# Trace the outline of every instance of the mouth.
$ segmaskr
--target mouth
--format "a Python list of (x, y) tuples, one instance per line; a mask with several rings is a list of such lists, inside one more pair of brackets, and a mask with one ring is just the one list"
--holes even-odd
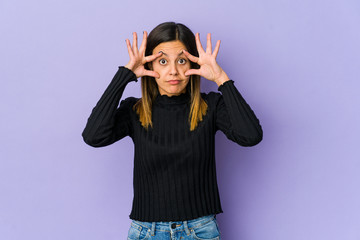
[(178, 84), (182, 81), (180, 80), (169, 80), (168, 83), (174, 85)]

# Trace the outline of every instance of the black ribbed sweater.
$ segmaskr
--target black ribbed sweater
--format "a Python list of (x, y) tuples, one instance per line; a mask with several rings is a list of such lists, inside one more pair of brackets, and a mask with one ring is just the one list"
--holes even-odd
[(190, 131), (190, 126), (188, 122), (190, 95), (188, 91), (177, 96), (158, 95), (153, 104), (152, 113), (153, 127), (146, 130), (142, 127), (137, 114), (131, 109), (139, 98), (129, 97), (119, 103), (126, 85), (132, 81), (138, 81), (135, 74), (130, 70), (121, 65), (109, 85), (92, 111), (82, 135), (85, 142), (91, 146), (98, 147), (109, 145), (127, 136), (131, 137), (134, 143), (134, 152), (133, 186), (134, 194), (130, 219), (142, 221), (179, 221), (188, 220), (211, 214), (222, 213), (216, 174), (215, 151), (215, 134), (218, 129), (224, 132), (227, 138), (243, 146), (254, 146), (262, 140), (262, 128), (257, 117), (238, 91), (231, 79), (217, 88), (222, 94), (216, 92), (200, 93), (208, 106), (207, 113), (194, 131)]

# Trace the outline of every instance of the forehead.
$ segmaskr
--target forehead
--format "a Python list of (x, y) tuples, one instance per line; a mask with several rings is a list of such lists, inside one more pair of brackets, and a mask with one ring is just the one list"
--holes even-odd
[(164, 42), (156, 46), (153, 50), (153, 54), (158, 52), (161, 51), (169, 55), (173, 54), (177, 54), (181, 52), (183, 49), (187, 50), (185, 46), (181, 41), (177, 40), (176, 41)]

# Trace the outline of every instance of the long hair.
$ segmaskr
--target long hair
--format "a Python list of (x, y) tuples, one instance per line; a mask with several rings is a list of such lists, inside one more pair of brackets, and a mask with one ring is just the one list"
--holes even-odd
[[(165, 22), (160, 24), (151, 31), (147, 39), (147, 43), (145, 52), (145, 56), (152, 55), (153, 49), (158, 45), (164, 42), (179, 40), (184, 44), (190, 54), (198, 57), (198, 50), (197, 52), (195, 37), (193, 33), (189, 28), (182, 24), (173, 22)], [(159, 93), (158, 87), (154, 77), (146, 76), (141, 76), (141, 88), (142, 98), (136, 102), (133, 108), (139, 116), (140, 121), (142, 126), (147, 130), (150, 125), (152, 128), (152, 106), (153, 102)], [(199, 122), (203, 120), (203, 116), (205, 116), (208, 106), (201, 96), (200, 89), (200, 75), (191, 75), (188, 83), (186, 87), (186, 91), (189, 91), (191, 97), (190, 110), (188, 120), (190, 127), (190, 131), (193, 131), (197, 126)], [(191, 68), (198, 69), (199, 65), (190, 61)], [(149, 64), (147, 62), (144, 67), (149, 70), (150, 70)]]

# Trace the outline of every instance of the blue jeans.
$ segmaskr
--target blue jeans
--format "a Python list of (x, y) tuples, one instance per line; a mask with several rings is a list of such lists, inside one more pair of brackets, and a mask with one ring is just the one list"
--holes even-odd
[(130, 228), (128, 232), (128, 240), (146, 240), (150, 239), (159, 240), (188, 240), (192, 239), (203, 240), (220, 240), (220, 232), (218, 224), (216, 218), (216, 214), (209, 215), (190, 220), (184, 221), (156, 222), (141, 222), (143, 221), (132, 220)]

